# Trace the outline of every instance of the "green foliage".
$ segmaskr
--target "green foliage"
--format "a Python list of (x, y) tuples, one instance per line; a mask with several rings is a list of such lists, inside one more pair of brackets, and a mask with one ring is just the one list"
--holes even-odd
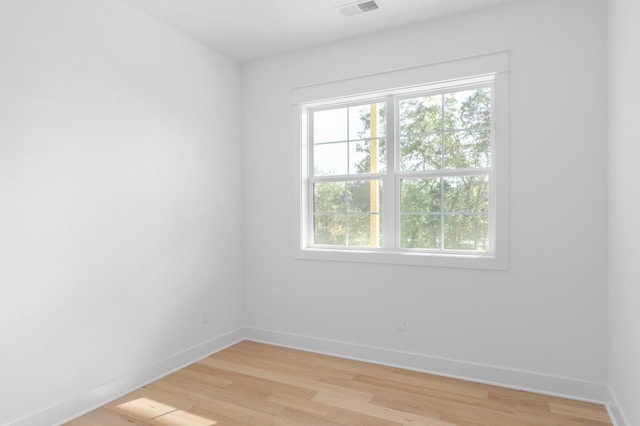
[[(314, 184), (314, 210), (315, 240), (316, 244), (359, 246), (369, 246), (371, 241), (371, 220), (381, 222), (381, 203), (378, 209), (371, 210), (371, 181), (367, 180), (339, 182), (318, 182)], [(375, 180), (378, 187), (378, 199), (382, 199), (382, 182)], [(376, 237), (377, 245), (382, 244), (382, 232)]]
[[(402, 247), (411, 248), (487, 251), (488, 247), (488, 174), (479, 174), (472, 170), (491, 166), (491, 91), (488, 87), (455, 92), (403, 99), (398, 103), (399, 153), (400, 172), (426, 172), (434, 170), (456, 170), (456, 175), (406, 177), (402, 179), (400, 190), (400, 238)], [(319, 244), (365, 246), (370, 244), (371, 216), (379, 220), (380, 212), (370, 211), (370, 180), (357, 181), (316, 183), (314, 191), (315, 240)], [(371, 117), (370, 108), (366, 105), (358, 107), (360, 122), (356, 136), (365, 140), (349, 142), (356, 145), (353, 157), (359, 160), (348, 168), (359, 175), (371, 171)], [(387, 145), (381, 137), (377, 144), (378, 161), (383, 170), (387, 160)], [(378, 127), (384, 129), (386, 111), (383, 104), (378, 105)], [(384, 131), (380, 130), (376, 135), (384, 137)], [(382, 188), (380, 184), (379, 197), (381, 201)], [(382, 235), (377, 240), (381, 244)]]

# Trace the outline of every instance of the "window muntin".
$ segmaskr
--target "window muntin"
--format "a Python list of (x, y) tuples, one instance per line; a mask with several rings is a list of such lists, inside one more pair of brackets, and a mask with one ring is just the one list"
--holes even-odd
[(308, 106), (304, 109), (308, 122), (308, 196), (307, 239), (309, 248), (339, 248), (353, 250), (360, 249), (418, 253), (491, 255), (494, 249), (495, 223), (493, 137), (493, 77), (469, 84), (460, 81), (449, 86), (438, 85), (437, 90), (426, 86), (413, 92), (385, 93), (384, 98), (359, 99), (353, 102), (325, 103), (320, 107)]
[(374, 247), (381, 246), (383, 235), (380, 228), (380, 224), (382, 213), (382, 204), (378, 202), (382, 196), (383, 183), (377, 179), (369, 179), (367, 180), (323, 181), (313, 183), (313, 208), (314, 240), (316, 245), (325, 245), (357, 247)]
[(485, 252), (489, 250), (489, 177), (485, 174), (469, 175), (406, 178), (401, 179), (400, 210), (401, 248), (449, 251), (462, 251)]
[[(386, 161), (378, 154), (386, 149), (386, 135), (385, 117), (381, 115), (384, 110), (384, 103), (373, 102), (368, 104), (358, 104), (313, 110), (310, 137), (313, 146), (312, 155), (313, 161), (312, 176), (340, 176), (386, 172)], [(372, 129), (371, 123), (375, 124)]]

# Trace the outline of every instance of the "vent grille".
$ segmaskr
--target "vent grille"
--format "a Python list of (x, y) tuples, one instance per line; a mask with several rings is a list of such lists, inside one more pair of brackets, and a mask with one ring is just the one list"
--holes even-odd
[(375, 10), (379, 8), (378, 4), (373, 0), (365, 1), (354, 3), (346, 4), (348, 5), (339, 6), (340, 11), (345, 17), (349, 17), (358, 14), (368, 12)]
[(357, 4), (357, 5), (362, 12), (368, 12), (379, 8), (375, 1), (371, 0), (373, 1), (369, 1)]

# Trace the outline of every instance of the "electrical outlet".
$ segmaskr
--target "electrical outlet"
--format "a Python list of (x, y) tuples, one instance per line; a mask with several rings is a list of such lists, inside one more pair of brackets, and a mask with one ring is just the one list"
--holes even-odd
[(201, 324), (205, 324), (208, 323), (208, 312), (206, 309), (202, 309), (201, 312)]
[(396, 331), (406, 331), (407, 319), (405, 316), (401, 316), (399, 315), (397, 316), (396, 317)]

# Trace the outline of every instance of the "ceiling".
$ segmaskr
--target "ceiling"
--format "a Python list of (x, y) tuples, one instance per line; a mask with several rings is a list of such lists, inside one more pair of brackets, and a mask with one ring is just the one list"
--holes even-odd
[(125, 0), (162, 21), (203, 42), (220, 52), (242, 63), (265, 57), (296, 50), (337, 40), (392, 28), (438, 17), (517, 0), (375, 0), (379, 9), (346, 17), (340, 11), (340, 6), (363, 2), (339, 0)]

